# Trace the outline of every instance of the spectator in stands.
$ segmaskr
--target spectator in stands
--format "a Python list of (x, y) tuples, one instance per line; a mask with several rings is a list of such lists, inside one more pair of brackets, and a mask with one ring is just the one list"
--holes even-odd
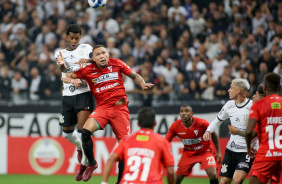
[(58, 71), (55, 63), (50, 63), (48, 67), (48, 71), (46, 76), (44, 78), (44, 82), (43, 80), (44, 86), (44, 98), (46, 99), (50, 99), (57, 100), (61, 99), (61, 95), (62, 83), (60, 79), (60, 75)]
[(44, 92), (44, 82), (42, 78), (42, 76), (40, 76), (39, 71), (37, 67), (33, 67), (32, 69), (31, 67), (30, 73), (31, 75), (29, 81), (28, 80), (29, 86), (29, 99), (32, 101), (37, 101), (43, 98)]
[(19, 71), (15, 71), (14, 76), (12, 79), (11, 83), (12, 89), (12, 99), (13, 103), (18, 104), (26, 103), (28, 99), (28, 81), (24, 78), (22, 76), (20, 72)]
[(165, 81), (168, 83), (171, 88), (172, 88), (174, 83), (175, 83), (175, 78), (178, 72), (177, 68), (173, 66), (173, 60), (167, 60), (165, 66), (165, 67), (160, 74), (161, 74), (165, 77)]
[(193, 38), (196, 38), (198, 34), (199, 34), (204, 30), (205, 24), (205, 18), (204, 20), (201, 16), (200, 18), (200, 14), (198, 10), (195, 10), (192, 12), (193, 18), (191, 18), (187, 20), (187, 24), (188, 24)]
[(220, 77), (222, 75), (224, 71), (224, 67), (229, 65), (228, 60), (227, 62), (224, 58), (225, 53), (220, 49), (218, 49), (216, 53), (217, 55), (217, 56), (212, 62), (212, 74), (217, 77)]
[(192, 62), (188, 62), (186, 67), (186, 71), (190, 72), (191, 70), (192, 72), (192, 65), (195, 64), (197, 68), (197, 70), (201, 71), (199, 72), (204, 72), (206, 69), (206, 65), (202, 60), (201, 62), (199, 54), (195, 54), (195, 56), (193, 58)]
[(188, 101), (193, 100), (199, 100), (200, 98), (200, 92), (197, 82), (194, 80), (190, 80), (189, 83), (189, 92), (187, 96), (188, 97), (187, 99)]
[(185, 79), (183, 73), (179, 72), (176, 77), (176, 81), (173, 86), (172, 91), (173, 91), (172, 95), (173, 93), (173, 98), (174, 100), (183, 101), (187, 100), (188, 95), (189, 91), (189, 87), (188, 83)]
[(9, 101), (11, 98), (12, 87), (11, 86), (11, 77), (10, 79), (9, 74), (10, 70), (9, 67), (5, 65), (6, 66), (1, 67), (0, 85), (0, 99)]
[(42, 51), (42, 45), (48, 44), (52, 38), (56, 38), (56, 35), (52, 32), (51, 32), (49, 27), (47, 25), (43, 25), (42, 27), (42, 31), (41, 33), (37, 35), (35, 42), (35, 43), (37, 47), (37, 51), (40, 52)]
[(228, 100), (229, 98), (228, 90), (230, 87), (231, 83), (229, 82), (230, 80), (228, 76), (224, 75), (223, 74), (220, 78), (220, 79), (218, 83), (215, 88), (214, 93), (215, 91), (215, 99), (220, 100)]
[(165, 101), (169, 101), (170, 97), (169, 99), (169, 94), (171, 90), (170, 86), (169, 85), (165, 80), (165, 77), (163, 75), (159, 75), (158, 78), (158, 82), (153, 88), (153, 92), (155, 96), (155, 99), (160, 102)]
[(180, 15), (183, 15), (185, 18), (188, 14), (186, 10), (183, 6), (181, 6), (180, 0), (173, 0), (172, 3), (173, 6), (168, 9), (168, 17), (170, 21), (175, 22), (179, 22), (180, 20)]
[(214, 100), (214, 89), (217, 83), (218, 77), (213, 75), (211, 66), (210, 66), (204, 71), (206, 72), (202, 74), (200, 78), (199, 86), (201, 91), (201, 99), (206, 100)]

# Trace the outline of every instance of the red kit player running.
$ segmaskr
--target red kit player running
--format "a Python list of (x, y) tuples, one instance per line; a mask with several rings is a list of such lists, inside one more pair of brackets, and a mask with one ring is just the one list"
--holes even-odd
[[(88, 165), (86, 166), (81, 164), (77, 173), (77, 178), (87, 181), (90, 179), (93, 172), (98, 166), (93, 154), (93, 143), (91, 137), (92, 133), (97, 130), (102, 129), (108, 124), (110, 124), (117, 139), (119, 140), (127, 135), (129, 135), (131, 131), (130, 126), (130, 121), (129, 112), (127, 106), (127, 96), (125, 92), (124, 84), (122, 78), (122, 73), (130, 77), (138, 85), (144, 90), (152, 87), (154, 85), (150, 83), (145, 83), (142, 77), (134, 72), (134, 71), (121, 60), (109, 58), (109, 54), (104, 45), (96, 45), (93, 49), (93, 63), (74, 72), (67, 73), (63, 80), (72, 83), (77, 87), (81, 84), (81, 80), (77, 80), (77, 78), (86, 80), (92, 93), (96, 99), (97, 105), (96, 109), (92, 113), (84, 124), (82, 132), (82, 141), (83, 149), (88, 160)], [(121, 176), (123, 168), (123, 163), (120, 161), (119, 168), (119, 176)]]
[(266, 97), (254, 103), (251, 108), (249, 118), (249, 122), (247, 127), (245, 136), (247, 144), (247, 148), (248, 154), (252, 157), (251, 149), (251, 145), (252, 133), (254, 128), (257, 123), (258, 127), (259, 148), (256, 155), (253, 165), (250, 172), (251, 177), (249, 183), (253, 184), (256, 183), (266, 183), (274, 175), (277, 180), (281, 182), (282, 160), (282, 144), (281, 140), (282, 134), (282, 97), (278, 95), (280, 89), (281, 77), (277, 74), (273, 73), (269, 73), (264, 76), (263, 88), (266, 95)]
[(103, 174), (102, 184), (107, 184), (112, 169), (115, 162), (119, 160), (124, 160), (125, 166), (123, 176), (120, 184), (163, 184), (162, 177), (162, 173), (163, 165), (166, 169), (167, 173), (167, 180), (168, 184), (175, 184), (174, 167), (174, 161), (172, 153), (171, 155), (170, 145), (168, 141), (158, 134), (153, 132), (154, 126), (156, 125), (155, 118), (155, 113), (153, 109), (149, 108), (142, 108), (138, 113), (138, 125), (142, 128), (136, 132), (129, 136), (122, 139), (117, 147), (113, 152), (109, 158), (106, 164), (104, 169)]
[[(217, 167), (216, 162), (215, 156), (212, 150), (211, 141), (203, 141), (203, 136), (209, 124), (206, 120), (199, 118), (193, 116), (193, 111), (191, 106), (183, 105), (180, 110), (180, 117), (182, 118), (174, 122), (169, 129), (169, 130), (165, 137), (170, 143), (174, 137), (178, 136), (182, 141), (184, 145), (184, 148), (182, 156), (178, 164), (178, 169), (176, 173), (176, 183), (180, 184), (184, 177), (190, 174), (194, 165), (199, 162), (205, 170), (210, 179), (210, 184), (218, 184), (218, 181), (216, 167)], [(212, 133), (212, 139), (216, 148), (216, 157), (218, 157), (218, 161), (220, 164), (222, 158), (220, 148), (218, 137), (216, 133)]]

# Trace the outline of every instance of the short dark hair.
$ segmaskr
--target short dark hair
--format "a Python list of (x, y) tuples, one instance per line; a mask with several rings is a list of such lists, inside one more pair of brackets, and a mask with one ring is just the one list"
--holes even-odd
[(67, 28), (66, 31), (66, 35), (69, 35), (70, 32), (74, 33), (78, 33), (81, 34), (81, 27), (78, 25), (74, 24), (70, 24)]
[(155, 113), (154, 109), (147, 107), (145, 107), (141, 109), (138, 112), (138, 122), (140, 127), (143, 128), (150, 128), (154, 127), (155, 119)]
[(281, 79), (280, 75), (279, 75), (275, 73), (269, 73), (265, 75), (264, 78), (264, 84), (266, 89), (272, 92), (279, 92), (280, 88)]
[(193, 110), (191, 106), (186, 104), (185, 104), (181, 106), (180, 111), (182, 107), (187, 107), (189, 110), (190, 108), (193, 113)]
[(257, 90), (258, 94), (262, 97), (265, 97), (266, 96), (263, 90), (263, 84), (259, 84), (258, 88), (257, 86)]
[(100, 44), (96, 45), (93, 47), (93, 53), (95, 49), (102, 47), (106, 49), (106, 47), (104, 45)]

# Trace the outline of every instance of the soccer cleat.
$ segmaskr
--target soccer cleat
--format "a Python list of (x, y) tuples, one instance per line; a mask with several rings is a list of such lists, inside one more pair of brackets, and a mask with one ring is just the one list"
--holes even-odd
[(79, 163), (81, 163), (82, 157), (82, 150), (77, 150), (77, 158)]
[(80, 164), (79, 168), (76, 174), (76, 181), (81, 181), (83, 176), (84, 171), (86, 170), (86, 166), (81, 164)]
[(94, 171), (98, 166), (97, 162), (95, 165), (89, 165), (88, 163), (85, 171), (82, 177), (83, 181), (87, 181), (91, 178), (92, 174)]

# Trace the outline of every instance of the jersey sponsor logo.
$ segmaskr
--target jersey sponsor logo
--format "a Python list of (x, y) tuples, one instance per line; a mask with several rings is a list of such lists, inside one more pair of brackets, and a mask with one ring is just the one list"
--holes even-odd
[(239, 168), (249, 168), (249, 167), (248, 163), (244, 162), (240, 162), (238, 165)]
[(183, 135), (187, 133), (184, 132), (182, 132), (180, 133), (177, 134)]
[(245, 149), (246, 147), (247, 146), (242, 146), (234, 143), (236, 142), (232, 141), (230, 145), (231, 148), (240, 149)]
[(267, 124), (282, 124), (282, 117), (267, 117)]
[(265, 157), (281, 157), (282, 156), (282, 152), (274, 151), (271, 153), (271, 152), (269, 149)]
[(237, 116), (235, 121), (240, 122), (239, 118)]
[(272, 104), (271, 102), (271, 108), (274, 109), (281, 109), (281, 104), (277, 102), (273, 102)]
[(73, 55), (71, 55), (70, 58), (71, 59), (75, 58), (75, 56)]
[(149, 140), (149, 136), (147, 135), (137, 135), (136, 138), (137, 141), (148, 141)]
[(197, 136), (199, 131), (200, 130), (194, 130), (195, 135)]
[(99, 93), (100, 91), (104, 91), (104, 90), (112, 88), (119, 85), (119, 83), (115, 83), (113, 84), (109, 84), (111, 85), (104, 86), (100, 88), (96, 88), (96, 92)]
[(117, 80), (118, 78), (118, 72), (113, 72), (115, 73), (110, 73), (102, 75), (98, 78), (94, 79), (92, 79), (92, 81), (95, 85), (100, 83), (112, 80)]
[(109, 71), (110, 70), (112, 73), (112, 66), (109, 66), (107, 67)]
[(155, 151), (145, 148), (129, 148), (127, 152), (128, 157), (129, 156), (136, 155), (145, 156), (151, 158), (153, 158), (155, 154)]
[(202, 140), (200, 136), (199, 138), (191, 139), (182, 139), (183, 144), (186, 145), (191, 145), (200, 143)]
[(221, 172), (224, 173), (228, 172), (227, 171), (227, 169), (228, 165), (224, 164), (223, 164), (221, 168)]

